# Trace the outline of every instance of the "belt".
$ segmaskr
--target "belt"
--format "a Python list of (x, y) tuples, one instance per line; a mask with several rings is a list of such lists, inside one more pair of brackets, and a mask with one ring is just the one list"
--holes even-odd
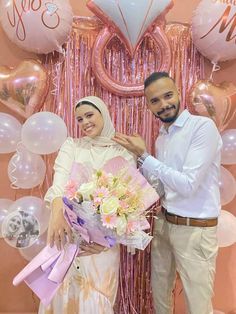
[(216, 226), (218, 222), (218, 218), (211, 218), (207, 219), (195, 218), (184, 217), (169, 213), (164, 207), (160, 207), (162, 212), (165, 216), (166, 220), (170, 223), (178, 225), (182, 225), (198, 227), (211, 227)]

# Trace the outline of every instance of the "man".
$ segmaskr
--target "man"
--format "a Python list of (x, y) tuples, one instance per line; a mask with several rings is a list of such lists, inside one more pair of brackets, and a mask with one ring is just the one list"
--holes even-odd
[(173, 80), (166, 72), (156, 72), (147, 78), (144, 85), (148, 107), (155, 116), (163, 122), (156, 144), (156, 159), (147, 153), (145, 143), (139, 135), (129, 136), (118, 134), (113, 139), (138, 156), (138, 160), (141, 165), (141, 171), (147, 178), (154, 177), (163, 183), (165, 194), (162, 200), (162, 209), (155, 222), (154, 229), (154, 238), (152, 242), (152, 287), (155, 310), (157, 314), (167, 314), (172, 313), (172, 291), (177, 270), (182, 281), (188, 313), (195, 314), (213, 314), (211, 302), (213, 291), (216, 258), (218, 249), (216, 232), (217, 220), (220, 209), (219, 178), (220, 164), (221, 138), (213, 121), (205, 117), (192, 115), (186, 110), (180, 109), (180, 96)]

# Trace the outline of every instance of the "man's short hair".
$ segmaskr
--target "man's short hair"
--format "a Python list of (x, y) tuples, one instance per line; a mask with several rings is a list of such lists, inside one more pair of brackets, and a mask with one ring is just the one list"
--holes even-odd
[(168, 78), (172, 80), (174, 82), (173, 78), (171, 78), (167, 72), (153, 72), (150, 76), (145, 79), (144, 84), (144, 89), (146, 89), (149, 85), (155, 81), (156, 81), (162, 78)]

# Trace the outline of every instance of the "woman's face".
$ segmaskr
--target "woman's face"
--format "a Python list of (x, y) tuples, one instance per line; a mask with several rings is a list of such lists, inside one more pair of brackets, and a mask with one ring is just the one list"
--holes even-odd
[(82, 130), (83, 134), (91, 138), (95, 138), (95, 137), (100, 135), (103, 129), (104, 125), (104, 123), (103, 118), (101, 114), (97, 109), (92, 106), (85, 104), (78, 107), (75, 112), (76, 118), (78, 123)]
[(21, 223), (21, 218), (19, 216), (15, 216), (11, 218), (9, 222), (8, 229), (10, 233), (15, 233), (20, 229)]

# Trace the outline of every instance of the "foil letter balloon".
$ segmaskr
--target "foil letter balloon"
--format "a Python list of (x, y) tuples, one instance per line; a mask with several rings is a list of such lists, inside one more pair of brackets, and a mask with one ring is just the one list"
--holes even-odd
[(210, 60), (215, 63), (221, 61), (230, 60), (236, 58), (236, 47), (235, 43), (236, 25), (236, 1), (208, 0), (202, 0), (195, 11), (193, 17), (192, 21), (192, 25), (193, 41), (195, 45), (200, 52), (202, 54)]
[(103, 60), (103, 53), (111, 39), (116, 36), (124, 43), (133, 59), (136, 51), (144, 36), (148, 33), (155, 42), (159, 49), (159, 53), (160, 65), (157, 71), (168, 71), (170, 66), (171, 58), (170, 48), (168, 40), (162, 28), (164, 20), (163, 18), (167, 11), (173, 6), (173, 0), (108, 0), (90, 0), (87, 5), (104, 23), (104, 25), (95, 42), (93, 50), (92, 65), (96, 77), (103, 87), (112, 92), (121, 96), (138, 96), (143, 95), (143, 84), (127, 82), (125, 84), (116, 80), (108, 74), (105, 68)]
[(0, 3), (0, 18), (3, 28), (9, 39), (21, 48), (28, 51), (47, 54), (55, 50), (62, 51), (61, 46), (66, 42), (72, 26), (73, 15), (69, 0), (9, 0), (2, 0)]
[(39, 111), (43, 104), (46, 96), (48, 92), (48, 75), (46, 69), (39, 63), (33, 60), (24, 60), (15, 68), (9, 68), (4, 66), (0, 66), (0, 102), (4, 104), (8, 108), (26, 119), (30, 116), (35, 112)]

